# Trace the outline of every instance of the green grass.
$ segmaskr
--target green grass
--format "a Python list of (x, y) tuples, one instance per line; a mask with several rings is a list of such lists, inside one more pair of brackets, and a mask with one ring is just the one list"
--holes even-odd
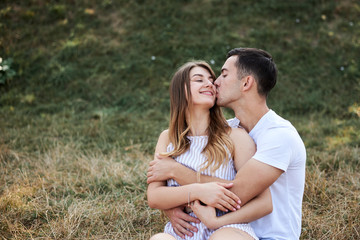
[[(214, 60), (213, 68), (218, 73), (224, 61), (227, 51), (235, 47), (253, 47), (265, 49), (271, 53), (279, 69), (279, 83), (269, 97), (270, 107), (291, 121), (296, 126), (306, 145), (308, 154), (306, 187), (303, 208), (303, 227), (301, 239), (358, 239), (360, 231), (359, 137), (360, 133), (360, 67), (359, 63), (360, 41), (360, 5), (355, 1), (254, 1), (187, 0), (179, 1), (151, 0), (147, 1), (97, 0), (63, 1), (41, 0), (17, 1), (4, 0), (0, 4), (0, 58), (14, 60), (10, 68), (16, 71), (16, 76), (8, 79), (0, 88), (0, 238), (5, 239), (145, 239), (162, 229), (165, 222), (159, 211), (150, 209), (146, 203), (146, 170), (159, 133), (167, 127), (169, 111), (168, 88), (171, 76), (177, 67), (191, 59)], [(232, 116), (231, 111), (225, 110), (226, 117)]]

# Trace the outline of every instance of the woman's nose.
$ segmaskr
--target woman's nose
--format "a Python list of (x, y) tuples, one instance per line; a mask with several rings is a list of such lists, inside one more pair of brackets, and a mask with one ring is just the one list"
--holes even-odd
[(213, 85), (213, 82), (211, 80), (206, 80), (205, 82), (206, 86), (208, 86), (211, 85), (209, 86)]

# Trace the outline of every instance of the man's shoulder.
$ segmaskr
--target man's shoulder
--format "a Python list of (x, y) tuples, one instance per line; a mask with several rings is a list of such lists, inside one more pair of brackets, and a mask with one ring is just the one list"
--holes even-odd
[(291, 123), (291, 122), (285, 119), (278, 115), (273, 111), (271, 110), (266, 117), (254, 130), (249, 133), (253, 138), (257, 140), (258, 143), (265, 142), (271, 142), (275, 144), (280, 143), (285, 143), (289, 144), (292, 142), (298, 142), (299, 138), (301, 141), (301, 139), (295, 127)]
[(270, 110), (269, 114), (266, 117), (256, 130), (264, 134), (283, 134), (289, 132), (297, 132), (297, 131), (290, 121), (287, 120), (275, 113), (274, 111)]

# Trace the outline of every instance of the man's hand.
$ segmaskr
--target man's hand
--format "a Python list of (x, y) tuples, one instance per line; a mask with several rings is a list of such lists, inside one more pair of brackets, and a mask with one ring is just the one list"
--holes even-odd
[(182, 238), (185, 238), (185, 235), (192, 237), (193, 235), (192, 231), (193, 232), (197, 232), (198, 230), (197, 228), (190, 224), (190, 222), (199, 223), (200, 223), (200, 220), (191, 216), (183, 211), (183, 207), (177, 207), (172, 209), (166, 210), (164, 211), (171, 223), (176, 234)]
[(235, 211), (240, 208), (240, 204), (241, 202), (238, 196), (233, 193), (226, 188), (230, 188), (234, 185), (231, 183), (209, 182), (211, 183), (206, 183), (200, 184), (199, 192), (198, 190), (195, 194), (197, 200), (198, 199), (207, 205), (211, 206), (220, 210), (227, 212), (228, 210)]
[(153, 161), (150, 162), (147, 174), (147, 183), (149, 184), (152, 182), (165, 181), (172, 178), (171, 174), (171, 170), (174, 169), (174, 164), (176, 164), (175, 160), (169, 157), (160, 157), (157, 153), (156, 156)]

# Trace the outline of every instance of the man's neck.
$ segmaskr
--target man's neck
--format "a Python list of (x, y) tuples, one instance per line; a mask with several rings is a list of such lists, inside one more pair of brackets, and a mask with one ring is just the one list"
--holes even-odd
[(251, 104), (243, 106), (238, 106), (237, 108), (233, 109), (235, 113), (236, 118), (240, 120), (240, 125), (249, 133), (256, 125), (261, 118), (270, 110), (267, 106), (265, 101), (265, 103), (259, 104)]

